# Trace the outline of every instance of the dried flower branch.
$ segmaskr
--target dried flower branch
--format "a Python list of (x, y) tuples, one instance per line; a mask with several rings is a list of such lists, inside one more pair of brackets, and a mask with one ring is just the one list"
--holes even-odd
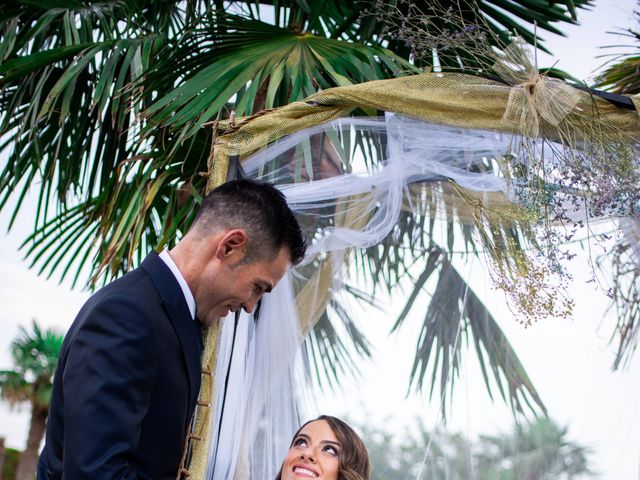
[[(636, 139), (612, 127), (599, 114), (597, 101), (585, 102), (583, 93), (560, 80), (550, 78), (539, 72), (535, 56), (525, 42), (487, 23), (474, 0), (458, 0), (446, 8), (438, 2), (429, 2), (427, 6), (406, 0), (392, 2), (378, 1), (363, 15), (372, 15), (385, 26), (384, 35), (391, 41), (407, 45), (417, 65), (441, 67), (443, 71), (461, 71), (499, 80), (512, 86), (503, 122), (513, 126), (514, 134), (511, 148), (499, 161), (501, 175), (507, 179), (520, 212), (519, 218), (496, 223), (495, 215), (488, 214), (486, 205), (478, 204), (475, 222), (488, 255), (493, 284), (505, 292), (510, 306), (520, 321), (528, 325), (540, 317), (569, 317), (574, 302), (565, 294), (569, 278), (565, 264), (574, 257), (565, 246), (583, 229), (589, 241), (597, 244), (602, 240), (589, 229), (590, 222), (601, 217), (627, 217), (631, 223), (640, 221), (640, 149)], [(640, 242), (640, 234), (632, 240), (626, 237), (615, 247), (611, 260), (615, 276), (610, 295), (618, 312), (619, 322), (615, 330), (620, 343), (615, 367), (635, 349), (640, 337), (640, 291), (637, 286), (640, 275), (640, 255), (630, 256), (631, 246)], [(504, 233), (510, 221), (517, 223), (520, 238)], [(460, 191), (460, 196), (470, 203), (478, 201)], [(632, 37), (637, 39), (637, 32), (628, 30)]]
[(430, 2), (427, 7), (419, 6), (408, 0), (400, 0), (396, 2), (377, 0), (371, 9), (366, 9), (362, 15), (371, 15), (384, 25), (383, 33), (391, 40), (405, 45), (411, 52), (416, 64), (443, 67), (448, 71), (487, 72), (495, 60), (495, 47), (499, 50), (506, 47), (510, 40), (510, 36), (497, 34), (479, 13), (479, 9), (475, 0), (455, 0), (444, 6), (438, 2)]

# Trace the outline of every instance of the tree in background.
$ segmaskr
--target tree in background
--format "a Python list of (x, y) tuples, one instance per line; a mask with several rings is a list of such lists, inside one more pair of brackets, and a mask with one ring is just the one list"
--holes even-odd
[[(216, 120), (228, 118), (232, 109), (238, 117), (298, 101), (319, 90), (420, 72), (431, 60), (420, 57), (412, 65), (409, 39), (391, 35), (377, 13), (387, 7), (406, 11), (410, 3), (433, 17), (435, 33), (449, 30), (438, 12), (460, 11), (468, 24), (488, 24), (495, 34), (486, 41), (516, 33), (534, 44), (533, 21), (542, 30), (561, 33), (556, 25), (577, 22), (577, 9), (589, 7), (592, 0), (517, 0), (424, 0), (392, 2), (326, 0), (254, 1), (149, 1), (125, 0), (114, 2), (23, 0), (0, 5), (0, 149), (10, 156), (0, 175), (0, 210), (12, 196), (18, 200), (11, 217), (18, 215), (22, 201), (30, 187), (39, 197), (34, 232), (22, 247), (38, 272), (79, 280), (88, 267), (94, 285), (132, 268), (153, 248), (171, 246), (190, 225), (204, 192)], [(437, 245), (426, 231), (429, 219), (405, 218), (391, 238), (408, 238), (418, 228), (430, 259), (414, 282), (417, 288), (395, 324), (400, 327), (414, 301), (432, 274), (439, 279), (421, 330), (430, 332), (416, 348), (414, 372), (409, 382), (420, 389), (439, 372), (444, 396), (458, 368), (463, 342), (454, 342), (458, 332), (475, 346), (482, 365), (495, 374), (502, 397), (519, 411), (527, 404), (545, 410), (518, 359), (494, 318), (452, 265), (450, 249)], [(335, 316), (325, 316), (310, 335), (321, 354), (312, 358), (325, 364), (314, 369), (337, 381), (337, 372), (355, 371), (351, 352), (370, 353), (366, 336), (338, 304)], [(373, 286), (390, 289), (408, 274), (413, 261), (390, 241), (389, 246), (366, 249), (358, 266)], [(467, 247), (474, 242), (469, 229), (458, 234), (451, 222), (447, 232), (448, 247), (454, 244), (454, 235), (463, 237)], [(449, 58), (458, 70), (462, 54)], [(453, 373), (448, 362), (437, 362), (439, 358), (453, 359)], [(446, 69), (449, 57), (443, 55), (440, 61)], [(350, 338), (337, 333), (344, 326)]]
[(563, 479), (571, 479), (584, 475), (593, 475), (588, 460), (589, 448), (567, 440), (568, 429), (560, 427), (548, 418), (542, 418), (530, 424), (516, 424), (511, 433), (501, 436), (482, 436), (479, 441), (476, 457), (478, 469), (486, 474), (486, 479), (540, 480)]
[(372, 480), (404, 480), (418, 477), (433, 480), (463, 479), (496, 480), (547, 480), (570, 479), (594, 475), (589, 466), (589, 449), (567, 439), (567, 428), (561, 428), (548, 418), (541, 418), (529, 423), (514, 426), (512, 433), (496, 436), (482, 436), (477, 440), (473, 441), (458, 433), (430, 432), (420, 419), (416, 419), (415, 429), (400, 435), (368, 426), (358, 428), (370, 454), (372, 465)]
[(30, 480), (34, 478), (37, 466), (39, 447), (43, 437), (45, 430), (52, 387), (52, 382), (63, 340), (63, 336), (52, 329), (42, 330), (34, 319), (31, 332), (20, 326), (18, 335), (11, 344), (11, 352), (14, 363), (14, 370), (0, 371), (0, 398), (13, 406), (24, 404), (29, 404), (31, 411), (31, 418), (26, 447), (21, 455), (16, 471), (16, 480)]
[[(360, 427), (358, 430), (363, 433), (363, 440), (369, 452), (372, 465), (372, 480), (404, 480), (418, 477), (432, 480), (459, 479), (468, 479), (475, 478), (472, 473), (471, 443), (463, 436), (459, 434), (433, 432), (428, 430), (421, 418), (416, 418), (414, 429), (408, 430), (401, 434), (377, 429), (375, 426)], [(389, 425), (394, 422), (384, 422)]]
[(0, 480), (15, 480), (16, 476), (16, 471), (20, 456), (20, 451), (15, 449), (9, 448), (4, 448), (4, 461), (1, 467), (0, 472)]

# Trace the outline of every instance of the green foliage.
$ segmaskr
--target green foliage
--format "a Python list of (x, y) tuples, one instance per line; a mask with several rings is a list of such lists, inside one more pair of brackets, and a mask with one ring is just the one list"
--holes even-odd
[(419, 476), (435, 480), (476, 478), (480, 480), (510, 480), (533, 479), (541, 480), (582, 478), (594, 475), (589, 466), (589, 449), (577, 443), (567, 439), (567, 428), (561, 428), (554, 421), (544, 418), (532, 423), (514, 426), (512, 432), (496, 436), (482, 436), (476, 440), (471, 440), (458, 433), (430, 432), (420, 419), (416, 419), (413, 432), (408, 430), (400, 435), (370, 426), (360, 427), (364, 442), (369, 451), (372, 464), (372, 480), (404, 480)]
[[(84, 268), (90, 272), (92, 287), (136, 266), (150, 249), (173, 245), (191, 224), (205, 189), (213, 133), (202, 125), (235, 114), (246, 115), (299, 100), (320, 89), (403, 75), (417, 70), (409, 61), (410, 47), (389, 35), (380, 19), (362, 13), (372, 2), (330, 0), (275, 2), (234, 2), (225, 10), (220, 2), (123, 0), (112, 2), (26, 0), (0, 5), (0, 150), (9, 154), (0, 174), (0, 210), (13, 198), (18, 200), (10, 221), (14, 221), (29, 190), (38, 194), (38, 207), (33, 232), (22, 245), (27, 257), (39, 273), (83, 283)], [(502, 396), (511, 399), (515, 411), (522, 411), (521, 394), (542, 406), (512, 350), (487, 310), (455, 271), (439, 245), (432, 246), (439, 267), (425, 266), (441, 278), (422, 330), (428, 333), (418, 347), (412, 381), (420, 389), (433, 353), (437, 351), (432, 380), (439, 365), (447, 383), (453, 376), (448, 370), (452, 358), (454, 373), (458, 366), (460, 348), (451, 342), (460, 327), (464, 335), (472, 335), (483, 366), (492, 371)], [(560, 0), (555, 2), (482, 0), (471, 11), (473, 18), (487, 18), (499, 38), (514, 30), (532, 42), (531, 21), (536, 20), (541, 29), (554, 31), (556, 22), (575, 22), (577, 9), (590, 5), (590, 0)], [(353, 342), (341, 340), (328, 317), (318, 325), (309, 356), (318, 359), (315, 370), (334, 380), (352, 364), (349, 351), (368, 355), (369, 343), (338, 303), (330, 306)], [(357, 265), (369, 269), (375, 287), (392, 284), (409, 273), (408, 261), (395, 246), (393, 234), (383, 246), (365, 251)], [(438, 309), (437, 303), (449, 287), (457, 294), (450, 302), (451, 311)], [(15, 392), (24, 391), (19, 375), (6, 374), (4, 380)], [(403, 218), (404, 225), (426, 226), (430, 220)], [(438, 12), (459, 2), (438, 1)], [(469, 249), (471, 232), (463, 229), (462, 235)], [(419, 1), (418, 6), (428, 9), (437, 2)], [(453, 245), (453, 223), (447, 245)]]
[(429, 385), (429, 396), (433, 397), (435, 387), (439, 385), (438, 398), (442, 399), (442, 415), (446, 416), (447, 397), (460, 372), (463, 350), (472, 343), (479, 362), (488, 393), (493, 398), (492, 385), (496, 386), (502, 399), (509, 402), (515, 414), (522, 414), (527, 410), (546, 412), (544, 405), (512, 347), (493, 316), (453, 265), (451, 255), (444, 249), (431, 242), (427, 251), (427, 257), (424, 269), (414, 282), (414, 288), (396, 321), (393, 330), (399, 328), (406, 319), (416, 299), (425, 289), (425, 285), (433, 274), (437, 274), (437, 280), (420, 329), (410, 380), (418, 391), (423, 391)]
[[(118, 2), (69, 2), (23, 1), (0, 6), (0, 138), (0, 149), (9, 153), (9, 160), (0, 174), (0, 210), (13, 195), (17, 198), (12, 223), (28, 190), (35, 187), (40, 200), (33, 233), (23, 245), (27, 256), (41, 273), (80, 280), (82, 268), (89, 268), (93, 284), (130, 269), (148, 249), (173, 243), (189, 225), (204, 190), (211, 136), (201, 124), (228, 115), (233, 108), (239, 116), (298, 100), (319, 89), (400, 75), (414, 69), (408, 62), (409, 49), (384, 33), (385, 25), (373, 16), (361, 15), (368, 2), (317, 1), (272, 2), (259, 8), (254, 2), (234, 2), (228, 10), (201, 0), (161, 2), (122, 0)], [(515, 3), (482, 0), (472, 15), (487, 17), (497, 31), (518, 31), (531, 41), (530, 28), (523, 25), (535, 19), (540, 27), (554, 31), (556, 22), (575, 22), (576, 9), (590, 5), (588, 0), (565, 0), (548, 5), (531, 0)], [(440, 2), (439, 10), (456, 2)], [(417, 2), (426, 9), (432, 2)]]
[(610, 55), (606, 55), (612, 57), (607, 63), (608, 67), (596, 78), (596, 86), (610, 90), (617, 93), (632, 95), (640, 93), (640, 1), (637, 5), (638, 9), (634, 12), (634, 16), (638, 25), (636, 28), (629, 28), (616, 33), (625, 39), (630, 39), (634, 42), (633, 44), (609, 45), (602, 48), (611, 49), (625, 49), (624, 53), (619, 53)]
[[(640, 93), (640, 56), (635, 55), (622, 59), (618, 62), (610, 67), (599, 77), (597, 86), (606, 88), (618, 93), (631, 95)], [(640, 35), (637, 31), (634, 35)]]
[(488, 479), (541, 479), (574, 478), (584, 475), (594, 475), (590, 469), (588, 460), (589, 448), (570, 441), (566, 438), (568, 429), (560, 427), (549, 419), (540, 419), (534, 423), (525, 425), (516, 425), (511, 433), (505, 436), (484, 436), (480, 438), (480, 448), (476, 457), (479, 469), (485, 472)]
[(280, 5), (273, 6), (279, 20), (272, 26), (257, 19), (250, 8), (243, 16), (211, 8), (207, 2), (122, 2), (88, 4), (74, 2), (54, 8), (45, 3), (24, 2), (0, 7), (0, 105), (4, 114), (0, 122), (1, 149), (10, 153), (0, 177), (0, 209), (12, 195), (18, 199), (11, 221), (15, 219), (28, 189), (38, 183), (39, 205), (33, 233), (24, 244), (27, 255), (42, 274), (58, 273), (62, 278), (75, 271), (74, 282), (78, 281), (82, 267), (89, 267), (93, 283), (130, 269), (149, 248), (172, 244), (190, 223), (206, 184), (201, 172), (206, 172), (211, 136), (201, 123), (228, 115), (231, 108), (242, 114), (299, 100), (319, 89), (388, 77), (410, 68), (409, 63), (378, 45), (349, 42), (331, 36), (341, 9), (328, 3), (320, 12), (296, 6), (286, 16)]
[(14, 370), (0, 371), (0, 398), (12, 405), (28, 402), (34, 407), (47, 408), (50, 401), (53, 377), (62, 345), (63, 336), (51, 329), (42, 330), (34, 320), (31, 333), (20, 326), (18, 335), (11, 344), (11, 353), (14, 363)]
[(22, 452), (18, 450), (10, 448), (5, 448), (5, 458), (3, 467), (0, 473), (3, 480), (14, 480), (19, 459)]

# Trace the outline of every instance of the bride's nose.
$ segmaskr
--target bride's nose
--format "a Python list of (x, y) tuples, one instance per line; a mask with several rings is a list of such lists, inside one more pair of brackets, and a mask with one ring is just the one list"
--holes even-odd
[(310, 447), (307, 447), (306, 449), (301, 452), (301, 457), (304, 461), (306, 459), (308, 462), (313, 463), (315, 462), (314, 458), (313, 453)]

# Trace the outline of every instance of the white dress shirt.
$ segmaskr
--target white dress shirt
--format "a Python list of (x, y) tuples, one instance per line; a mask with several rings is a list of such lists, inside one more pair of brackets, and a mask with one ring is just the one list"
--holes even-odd
[(195, 319), (195, 314), (196, 306), (194, 297), (186, 281), (175, 263), (171, 257), (168, 250), (164, 249), (159, 255), (159, 256), (169, 268), (178, 282), (180, 286), (190, 312), (192, 319)]

